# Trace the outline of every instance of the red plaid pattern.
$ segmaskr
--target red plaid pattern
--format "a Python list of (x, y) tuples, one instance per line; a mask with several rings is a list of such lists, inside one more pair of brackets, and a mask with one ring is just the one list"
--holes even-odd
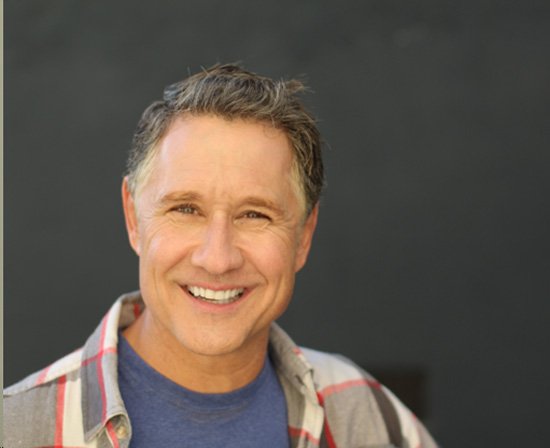
[[(144, 305), (138, 292), (120, 297), (82, 348), (5, 390), (4, 395), (5, 447), (38, 448), (95, 448), (100, 447), (127, 448), (130, 438), (130, 423), (120, 396), (117, 381), (117, 353), (118, 329), (130, 325), (140, 313)], [(340, 357), (297, 347), (281, 329), (273, 324), (270, 337), (270, 352), (287, 401), (289, 418), (288, 431), (292, 448), (371, 446), (434, 448), (436, 444), (424, 428), (394, 395), (349, 360)]]

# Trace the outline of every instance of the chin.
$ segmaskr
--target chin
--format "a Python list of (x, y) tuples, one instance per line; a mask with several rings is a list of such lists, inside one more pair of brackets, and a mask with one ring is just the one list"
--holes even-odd
[(221, 335), (217, 337), (209, 334), (199, 339), (195, 337), (191, 341), (184, 338), (180, 338), (180, 344), (188, 350), (198, 355), (211, 356), (221, 356), (233, 353), (239, 350), (244, 345), (244, 338), (229, 338), (225, 335)]

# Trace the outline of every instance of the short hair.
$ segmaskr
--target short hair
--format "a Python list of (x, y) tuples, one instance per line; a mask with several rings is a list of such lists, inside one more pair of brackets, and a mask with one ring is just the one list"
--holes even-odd
[(133, 197), (150, 174), (157, 151), (158, 142), (162, 139), (173, 121), (178, 117), (188, 115), (194, 116), (211, 115), (230, 120), (240, 119), (267, 123), (284, 132), (290, 140), (293, 152), (292, 173), (305, 200), (306, 217), (319, 200), (324, 182), (324, 175), (320, 137), (315, 118), (305, 107), (299, 95), (307, 89), (302, 82), (297, 80), (275, 80), (255, 74), (233, 64), (217, 64), (170, 86), (166, 87), (164, 91), (163, 100), (153, 102), (144, 112), (137, 126), (127, 164), (127, 171), (129, 190)]

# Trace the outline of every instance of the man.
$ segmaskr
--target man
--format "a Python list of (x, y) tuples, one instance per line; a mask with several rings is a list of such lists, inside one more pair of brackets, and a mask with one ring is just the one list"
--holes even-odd
[(319, 134), (312, 116), (305, 110), (297, 95), (305, 88), (298, 81), (273, 81), (230, 64), (210, 68), (166, 89), (164, 99), (150, 105), (139, 123), (122, 188), (123, 204), (130, 244), (139, 258), (140, 292), (123, 296), (116, 302), (82, 349), (5, 390), (5, 447), (381, 447), (432, 447), (436, 445), (418, 421), (391, 393), (347, 359), (297, 347), (274, 322), (285, 310), (291, 298), (296, 273), (305, 265), (316, 225), (323, 174)]

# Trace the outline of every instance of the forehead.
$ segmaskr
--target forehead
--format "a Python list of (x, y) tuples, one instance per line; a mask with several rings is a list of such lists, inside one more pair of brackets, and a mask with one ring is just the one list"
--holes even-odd
[(264, 191), (281, 195), (286, 188), (290, 187), (293, 156), (289, 140), (284, 132), (264, 123), (240, 120), (228, 120), (213, 116), (185, 116), (177, 119), (172, 123), (163, 139), (160, 141), (148, 184), (160, 194), (180, 189), (195, 188), (230, 191), (234, 195), (240, 190), (251, 189), (257, 192)]
[(253, 162), (257, 158), (282, 163), (289, 162), (292, 156), (290, 145), (285, 133), (263, 122), (237, 120), (229, 120), (215, 116), (191, 116), (177, 118), (171, 125), (160, 143), (159, 153), (160, 159), (182, 157), (202, 160), (235, 161), (241, 159), (242, 162)]

